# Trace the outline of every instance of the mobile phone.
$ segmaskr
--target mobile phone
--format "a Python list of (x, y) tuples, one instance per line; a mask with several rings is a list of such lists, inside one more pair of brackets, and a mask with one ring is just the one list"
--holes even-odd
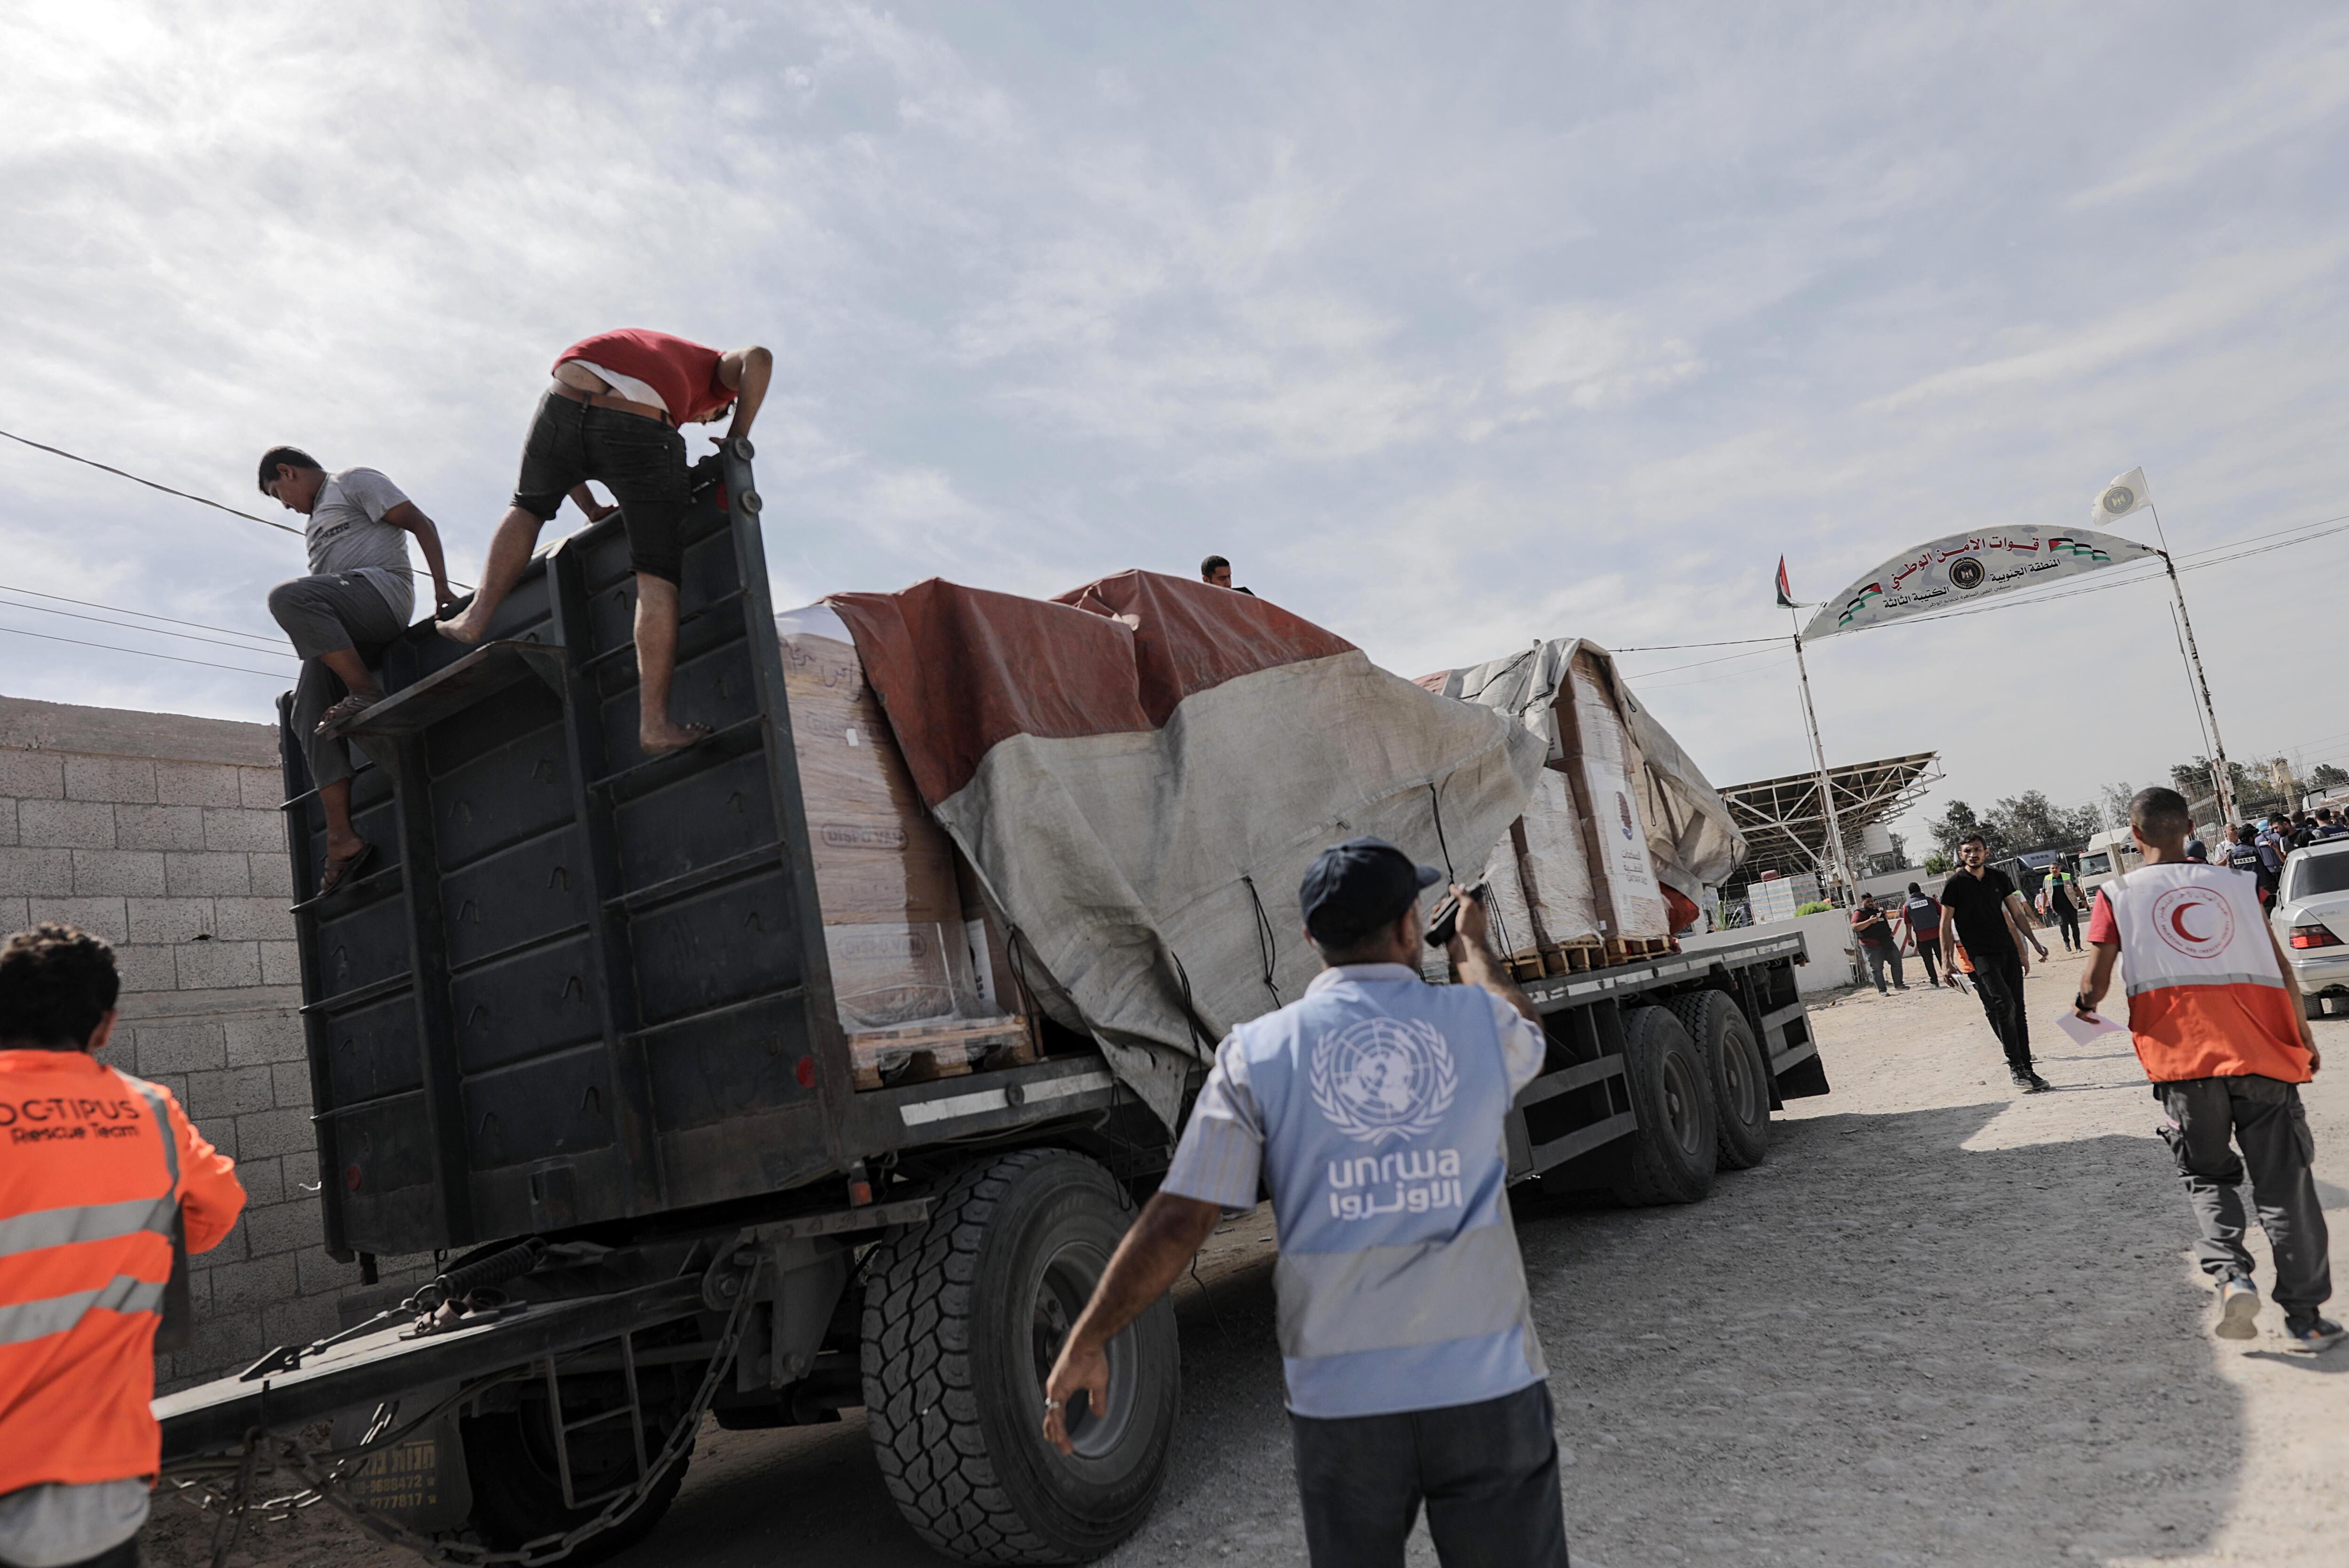
[[(1459, 900), (1448, 892), (1431, 913), (1425, 936), (1429, 947), (1439, 949), (1446, 947), (1455, 935)], [(1482, 903), (1487, 884), (1481, 881), (1466, 889), (1469, 897)]]

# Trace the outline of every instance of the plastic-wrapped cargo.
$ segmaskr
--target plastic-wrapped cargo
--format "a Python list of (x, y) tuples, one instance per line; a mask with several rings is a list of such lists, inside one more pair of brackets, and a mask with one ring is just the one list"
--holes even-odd
[(926, 1053), (936, 1068), (950, 1071), (988, 1050), (1017, 1049), (1027, 1033), (999, 938), (988, 937), (989, 918), (955, 846), (922, 802), (846, 627), (830, 609), (819, 604), (776, 616), (794, 745), (838, 1014), (865, 1088)]
[[(1704, 885), (1717, 885), (1743, 860), (1746, 847), (1719, 797), (1682, 748), (1624, 686), (1605, 650), (1578, 639), (1552, 639), (1503, 659), (1423, 677), (1420, 684), (1434, 691), (1509, 714), (1547, 743), (1547, 769), (1561, 783), (1539, 789), (1522, 823), (1498, 845), (1487, 877), (1496, 884), (1502, 914), (1525, 901), (1515, 886), (1527, 881), (1540, 891), (1539, 907), (1520, 916), (1529, 925), (1537, 912), (1547, 943), (1571, 944), (1575, 928), (1614, 940), (1654, 940), (1694, 918)], [(1547, 873), (1535, 844), (1545, 841), (1553, 862), (1580, 856), (1579, 874), (1556, 864)], [(1567, 814), (1574, 820), (1572, 835), (1556, 830)]]
[(1600, 929), (1579, 817), (1566, 774), (1547, 766), (1537, 777), (1524, 814), (1496, 843), (1482, 876), (1489, 890), (1487, 903), (1496, 951), (1522, 970), (1537, 975), (1565, 966), (1557, 957), (1557, 949), (1597, 942)]

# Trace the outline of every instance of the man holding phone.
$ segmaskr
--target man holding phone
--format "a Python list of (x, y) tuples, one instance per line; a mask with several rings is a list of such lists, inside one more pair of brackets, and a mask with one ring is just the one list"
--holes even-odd
[(1399, 1562), (1423, 1501), (1439, 1557), (1508, 1568), (1564, 1568), (1568, 1561), (1551, 1402), (1506, 1200), (1504, 1118), (1516, 1092), (1541, 1071), (1547, 1045), (1531, 1006), (1488, 947), (1485, 907), (1459, 886), (1450, 952), (1464, 985), (1427, 985), (1417, 968), (1425, 944), (1419, 899), (1442, 875), (1376, 838), (1359, 838), (1322, 851), (1299, 889), (1307, 936), (1326, 965), (1300, 1000), (1236, 1028), (1222, 1043), (1165, 1178), (1122, 1243), (1061, 1350), (1046, 1386), (1044, 1437), (1070, 1454), (1072, 1400), (1096, 1416), (1108, 1413), (1107, 1343), (1165, 1293), (1226, 1211), (1253, 1209), (1261, 1183), (1271, 1191), (1278, 1234), (1279, 1330), (1307, 1542), (1314, 1568)]

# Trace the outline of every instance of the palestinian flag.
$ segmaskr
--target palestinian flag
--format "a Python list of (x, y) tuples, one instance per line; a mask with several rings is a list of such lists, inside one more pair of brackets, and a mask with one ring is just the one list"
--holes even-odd
[(1788, 575), (1785, 559), (1782, 555), (1778, 563), (1775, 580), (1776, 603), (1779, 608), (1795, 609), (1801, 607), (1792, 597)]

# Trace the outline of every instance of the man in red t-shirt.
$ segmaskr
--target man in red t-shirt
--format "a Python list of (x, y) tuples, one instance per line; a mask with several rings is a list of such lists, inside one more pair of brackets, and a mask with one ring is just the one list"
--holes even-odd
[(598, 481), (613, 493), (627, 535), (637, 587), (635, 634), (639, 675), (640, 748), (648, 756), (680, 749), (709, 733), (707, 725), (678, 726), (667, 714), (677, 642), (682, 527), (688, 505), (689, 481), (682, 425), (714, 421), (733, 407), (724, 442), (748, 435), (771, 380), (772, 356), (760, 346), (722, 352), (664, 333), (631, 327), (599, 334), (562, 351), (526, 440), (516, 492), (493, 537), (481, 585), (465, 611), (438, 626), (441, 634), (459, 643), (474, 644), (488, 634), (495, 611), (525, 570), (542, 528), (569, 494), (595, 521), (615, 509), (595, 505), (586, 481)]
[(2322, 1067), (2297, 983), (2248, 880), (2230, 870), (2185, 860), (2189, 807), (2178, 791), (2156, 786), (2131, 800), (2131, 833), (2147, 863), (2099, 888), (2086, 934), (2092, 956), (2074, 1008), (2091, 1022), (2126, 951), (2128, 1024), (2137, 1052), (2168, 1119), (2158, 1130), (2171, 1149), (2200, 1230), (2196, 1259), (2219, 1288), (2220, 1338), (2251, 1339), (2260, 1306), (2240, 1189), (2247, 1174), (2273, 1257), (2275, 1300), (2285, 1311), (2285, 1337), (2294, 1350), (2321, 1353), (2344, 1338), (2343, 1328), (2318, 1311), (2331, 1293), (2328, 1230), (2312, 1171), (2314, 1143), (2298, 1090)]

